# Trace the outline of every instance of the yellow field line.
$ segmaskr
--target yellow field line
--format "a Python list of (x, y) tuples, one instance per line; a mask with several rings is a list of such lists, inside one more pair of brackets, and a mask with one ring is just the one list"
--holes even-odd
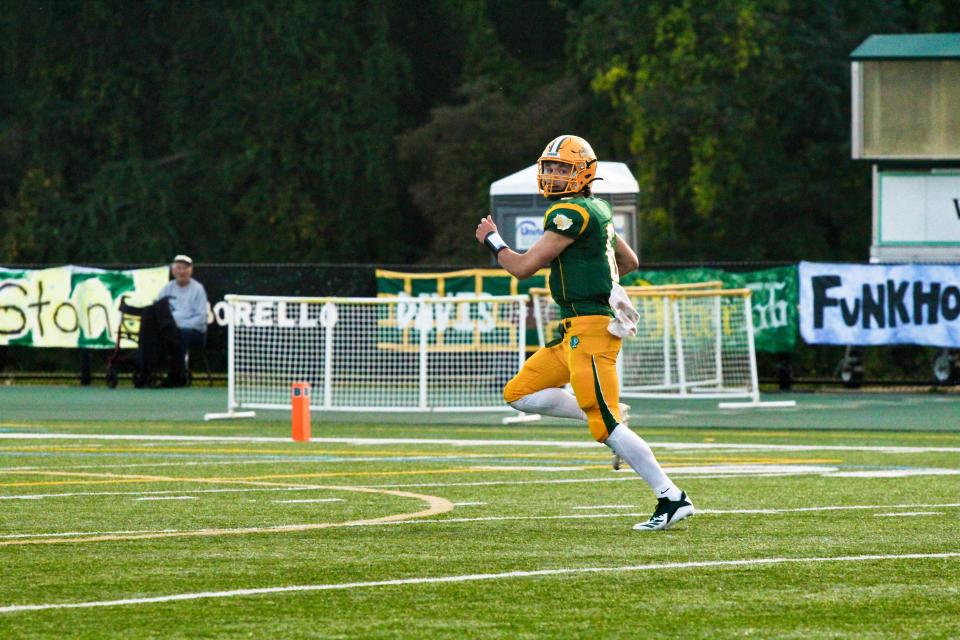
[[(18, 487), (150, 482), (241, 482), (276, 479), (299, 479), (345, 477), (364, 477), (449, 474), (458, 473), (475, 473), (489, 471), (485, 469), (465, 468), (431, 470), (317, 472), (309, 473), (287, 474), (272, 474), (226, 478), (209, 478), (203, 479), (145, 475), (122, 475), (105, 472), (72, 472), (37, 469), (31, 470), (10, 470), (2, 472), (3, 475), (24, 475), (89, 478), (100, 478), (96, 480), (76, 480), (13, 482), (0, 483), (0, 487)], [(663, 456), (659, 459), (663, 463), (680, 464), (684, 466), (703, 466), (717, 464), (841, 464), (843, 459), (825, 458), (751, 457), (689, 457)], [(606, 465), (584, 465), (583, 469), (606, 469)]]
[(838, 464), (845, 462), (843, 459), (813, 458), (790, 458), (786, 457), (772, 458), (751, 458), (719, 457), (707, 458), (695, 457), (689, 458), (670, 456), (657, 457), (660, 462), (672, 462), (692, 466), (706, 464), (726, 463), (733, 464), (819, 464), (829, 463)]
[[(325, 449), (302, 451), (295, 451), (276, 449), (264, 449), (222, 448), (218, 449), (173, 447), (93, 447), (88, 445), (70, 446), (37, 446), (0, 447), (0, 451), (72, 452), (127, 453), (151, 452), (158, 453), (203, 453), (278, 454), (291, 456), (316, 455), (366, 456), (375, 457), (409, 456), (458, 455), (471, 458), (549, 459), (582, 459), (596, 454), (605, 455), (603, 451), (568, 453), (474, 453), (459, 451), (455, 454), (442, 451), (408, 451), (400, 450), (346, 451)], [(838, 463), (843, 461), (836, 459), (809, 459), (805, 460), (788, 458), (742, 458), (718, 456), (702, 458), (692, 453), (691, 457), (659, 456), (660, 461), (673, 460), (695, 460), (725, 462), (758, 462), (762, 461), (823, 463), (827, 462)]]
[(361, 477), (450, 474), (457, 473), (482, 473), (488, 470), (467, 468), (457, 468), (453, 469), (393, 471), (350, 472), (323, 472), (300, 474), (282, 474), (242, 477), (227, 477), (199, 478), (141, 475), (123, 475), (108, 473), (74, 472), (35, 470), (16, 470), (4, 472), (8, 474), (99, 478), (103, 480), (77, 481), (39, 481), (28, 483), (0, 483), (0, 487), (15, 486), (35, 486), (65, 484), (99, 484), (139, 482), (185, 482), (232, 483), (255, 484), (257, 480), (338, 477)]
[[(163, 453), (250, 454), (278, 454), (292, 457), (310, 455), (369, 456), (419, 456), (463, 454), (462, 450), (452, 454), (449, 449), (432, 451), (384, 450), (364, 450), (306, 449), (297, 451), (289, 449), (226, 448), (178, 447), (103, 447), (87, 445), (70, 446), (66, 445), (45, 446), (41, 445), (14, 447), (0, 447), (0, 451), (20, 452), (67, 453), (138, 453), (146, 452)], [(556, 454), (542, 453), (468, 453), (469, 457), (532, 458), (583, 457), (583, 454), (560, 453)]]
[(0, 483), (0, 487), (25, 487), (48, 486), (82, 485), (109, 484), (137, 483), (144, 482), (143, 480), (119, 480), (87, 480), (65, 481), (40, 481), (26, 482)]
[[(405, 491), (343, 486), (316, 486), (320, 489), (380, 494), (419, 499), (427, 503), (427, 508), (419, 511), (394, 514), (377, 518), (340, 522), (304, 524), (274, 527), (216, 528), (177, 532), (163, 532), (143, 534), (119, 534), (78, 537), (25, 539), (0, 541), (0, 546), (51, 544), (153, 539), (181, 537), (202, 537), (259, 533), (287, 533), (338, 527), (367, 525), (402, 521), (442, 514), (454, 510), (454, 505), (448, 499)], [(213, 479), (191, 479), (197, 481), (213, 481)], [(254, 483), (258, 484), (275, 484), (273, 483)]]

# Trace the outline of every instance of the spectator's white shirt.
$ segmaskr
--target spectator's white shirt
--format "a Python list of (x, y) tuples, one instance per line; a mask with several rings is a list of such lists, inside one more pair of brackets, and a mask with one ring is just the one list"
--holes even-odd
[(205, 333), (207, 329), (207, 295), (202, 284), (192, 278), (185, 286), (181, 286), (174, 280), (169, 281), (160, 292), (156, 299), (168, 297), (173, 318), (179, 329), (191, 329)]

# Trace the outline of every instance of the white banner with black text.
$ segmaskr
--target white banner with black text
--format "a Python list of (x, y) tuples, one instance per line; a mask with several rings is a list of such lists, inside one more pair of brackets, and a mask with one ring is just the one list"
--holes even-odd
[(801, 336), (808, 344), (867, 345), (911, 344), (960, 348), (960, 265), (905, 264), (896, 265), (837, 264), (801, 262), (799, 268)]

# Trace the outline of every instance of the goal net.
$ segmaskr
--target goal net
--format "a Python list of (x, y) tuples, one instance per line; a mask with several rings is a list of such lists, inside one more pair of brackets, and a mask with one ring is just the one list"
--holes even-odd
[[(685, 398), (746, 399), (746, 403), (720, 403), (725, 408), (744, 406), (793, 406), (793, 402), (779, 403), (760, 402), (750, 292), (746, 289), (718, 289), (715, 282), (686, 285), (669, 285), (625, 288), (640, 316), (636, 336), (624, 339), (618, 364), (622, 398)], [(541, 345), (557, 337), (555, 329), (558, 309), (544, 288), (531, 291)]]
[(511, 411), (502, 399), (502, 388), (522, 365), (525, 354), (526, 296), (323, 298), (229, 295), (230, 321), (228, 332), (228, 414), (208, 414), (207, 418), (239, 416), (241, 409), (290, 409), (292, 382), (309, 382), (311, 410), (340, 411)]
[[(554, 303), (549, 288), (530, 288), (529, 293), (536, 324), (539, 343), (542, 346), (559, 338), (559, 307)], [(721, 289), (723, 285), (720, 280), (703, 282), (660, 285), (629, 286), (625, 288), (636, 306), (636, 294), (640, 292), (664, 292)]]

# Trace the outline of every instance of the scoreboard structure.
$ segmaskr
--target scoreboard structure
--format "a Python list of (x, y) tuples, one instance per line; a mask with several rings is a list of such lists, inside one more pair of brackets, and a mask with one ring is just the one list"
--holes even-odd
[(851, 53), (851, 82), (852, 158), (872, 162), (872, 239), (870, 251), (870, 262), (960, 262), (960, 33), (872, 35)]

